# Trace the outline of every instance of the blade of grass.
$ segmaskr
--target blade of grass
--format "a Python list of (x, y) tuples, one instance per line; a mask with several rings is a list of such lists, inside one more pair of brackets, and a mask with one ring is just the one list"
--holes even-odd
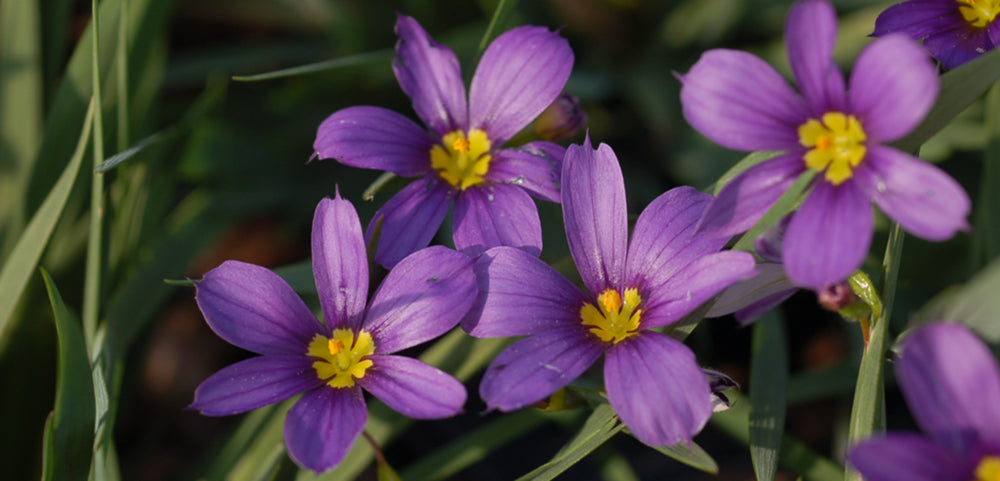
[(623, 429), (624, 425), (620, 423), (614, 410), (609, 404), (601, 404), (591, 414), (580, 429), (575, 437), (560, 450), (551, 460), (532, 471), (518, 478), (518, 481), (545, 481), (553, 479), (580, 461), (588, 454), (608, 440)]
[(713, 458), (702, 448), (698, 444), (693, 442), (689, 449), (688, 445), (682, 442), (672, 446), (660, 447), (653, 446), (654, 449), (671, 458), (684, 464), (704, 472), (712, 474), (718, 474), (719, 469), (717, 464)]
[(980, 182), (977, 201), (975, 205), (975, 225), (973, 231), (973, 268), (978, 269), (1000, 256), (1000, 83), (993, 86), (986, 98), (985, 118), (988, 141), (983, 160), (983, 170)]
[(341, 68), (390, 61), (394, 52), (390, 49), (385, 49), (313, 63), (260, 74), (241, 76), (233, 76), (232, 81), (249, 82), (269, 80), (291, 77), (315, 73)]
[(489, 24), (479, 44), (477, 51), (477, 59), (481, 57), (486, 48), (499, 33), (507, 23), (517, 3), (517, 0), (501, 0), (494, 11)]
[[(104, 204), (104, 174), (95, 171), (91, 177), (90, 218), (86, 259), (82, 317), (84, 336), (88, 346), (88, 352), (92, 352), (94, 338), (97, 328), (103, 267), (102, 256)], [(97, 107), (94, 109), (93, 144), (94, 169), (104, 160), (103, 135), (103, 118), (102, 109), (100, 55), (100, 16), (97, 0), (92, 0), (92, 30), (91, 69), (94, 101)]]
[(757, 479), (761, 481), (775, 480), (784, 427), (788, 381), (788, 363), (784, 329), (781, 319), (773, 311), (756, 322), (754, 327), (751, 362), (750, 387), (751, 410), (749, 416), (749, 435), (751, 456)]
[(118, 20), (118, 33), (117, 78), (117, 126), (117, 151), (120, 152), (125, 150), (129, 144), (129, 101), (128, 96), (129, 88), (128, 65), (128, 54), (129, 48), (127, 30), (128, 4), (127, 0), (121, 0), (121, 13)]

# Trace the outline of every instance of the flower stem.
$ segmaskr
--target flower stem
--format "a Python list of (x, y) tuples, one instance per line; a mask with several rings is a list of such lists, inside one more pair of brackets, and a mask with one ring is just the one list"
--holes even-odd
[(382, 465), (386, 465), (388, 464), (380, 447), (378, 443), (374, 438), (367, 430), (363, 430), (362, 434), (372, 447), (374, 451), (376, 459), (378, 464)]
[[(103, 204), (104, 178), (102, 173), (94, 171), (92, 175), (89, 233), (87, 247), (83, 304), (83, 324), (85, 340), (91, 357), (96, 333), (101, 286), (104, 205)], [(99, 39), (98, 4), (97, 0), (92, 0), (93, 49), (92, 54), (92, 88), (95, 105), (93, 127), (93, 158), (95, 169), (104, 159), (100, 63), (99, 56), (100, 44)]]

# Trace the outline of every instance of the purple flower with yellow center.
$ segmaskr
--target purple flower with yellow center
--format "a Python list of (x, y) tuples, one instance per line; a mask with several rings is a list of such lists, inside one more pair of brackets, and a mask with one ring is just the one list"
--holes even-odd
[(709, 383), (690, 349), (679, 341), (651, 329), (672, 324), (729, 285), (753, 273), (754, 259), (744, 252), (720, 251), (727, 240), (694, 233), (696, 225), (712, 197), (689, 187), (674, 188), (656, 199), (640, 214), (629, 243), (625, 189), (616, 154), (604, 143), (594, 150), (588, 137), (583, 144), (569, 147), (562, 170), (562, 205), (569, 247), (587, 291), (583, 291), (542, 261), (520, 250), (507, 247), (491, 248), (475, 262), (481, 293), (462, 325), (471, 335), (479, 337), (529, 336), (507, 348), (490, 364), (480, 386), (480, 394), (490, 409), (510, 411), (534, 404), (572, 382), (604, 354), (604, 380), (609, 401), (622, 420), (637, 438), (650, 445), (668, 445), (691, 440), (710, 417), (713, 407)]
[(464, 386), (448, 374), (417, 360), (393, 354), (434, 338), (453, 328), (470, 307), (478, 289), (469, 257), (440, 246), (425, 248), (402, 260), (386, 277), (367, 305), (368, 268), (360, 222), (352, 204), (338, 197), (322, 200), (316, 210), (312, 235), (313, 269), (325, 324), (318, 320), (284, 280), (266, 268), (231, 260), (208, 272), (197, 284), (196, 300), (210, 328), (227, 342), (260, 355), (224, 368), (204, 381), (197, 389), (191, 407), (211, 416), (233, 415), (245, 412), (304, 393), (286, 415), (284, 430), (287, 452), (297, 464), (317, 472), (332, 468), (340, 462), (366, 423), (367, 413), (362, 388), (405, 416), (422, 419), (444, 418), (459, 413), (467, 397)]
[(923, 39), (924, 47), (946, 68), (955, 68), (995, 48), (1000, 40), (1000, 22), (995, 22), (1000, 10), (1000, 0), (910, 0), (892, 6), (882, 12), (876, 20), (873, 36), (879, 37), (898, 32), (905, 34), (916, 40)]
[(396, 29), (399, 36), (393, 68), (402, 90), (412, 99), (415, 111), (430, 132), (398, 113), (380, 107), (354, 106), (336, 112), (320, 124), (314, 146), (319, 159), (333, 158), (346, 165), (388, 171), (401, 176), (418, 178), (386, 202), (369, 225), (367, 235), (371, 235), (374, 224), (381, 218), (381, 233), (375, 261), (389, 268), (411, 252), (428, 245), (454, 203), (453, 242), (458, 249), (473, 255), (493, 246), (514, 246), (539, 255), (542, 243), (540, 221), (531, 196), (555, 202), (559, 201), (558, 168), (566, 149), (550, 142), (536, 141), (517, 148), (501, 149), (502, 144), (528, 124), (557, 98), (569, 76), (574, 57), (567, 41), (545, 27), (523, 26), (502, 34), (487, 47), (472, 79), (468, 101), (457, 58), (450, 49), (435, 42), (412, 17), (399, 16)]
[(859, 443), (849, 450), (848, 459), (867, 481), (1000, 481), (1000, 372), (995, 358), (989, 348), (964, 326), (951, 323), (934, 323), (916, 329), (905, 340), (896, 368), (897, 378), (911, 412), (925, 434), (892, 432)]
[(933, 104), (939, 89), (938, 77), (924, 50), (904, 35), (890, 35), (873, 41), (860, 55), (851, 74), (849, 88), (831, 56), (836, 34), (836, 15), (829, 2), (808, 0), (793, 5), (786, 22), (785, 37), (791, 66), (802, 96), (796, 94), (777, 71), (760, 59), (746, 52), (721, 49), (707, 51), (682, 79), (681, 99), (686, 120), (698, 131), (715, 142), (731, 149), (782, 151), (779, 155), (748, 169), (723, 187), (702, 221), (699, 229), (716, 235), (731, 235), (750, 229), (807, 168), (817, 172), (806, 198), (789, 223), (781, 259), (792, 283), (818, 290), (843, 280), (861, 265), (869, 249), (873, 228), (872, 202), (910, 233), (931, 241), (941, 241), (968, 227), (965, 219), (972, 204), (961, 186), (937, 167), (886, 145), (904, 136), (919, 124)]

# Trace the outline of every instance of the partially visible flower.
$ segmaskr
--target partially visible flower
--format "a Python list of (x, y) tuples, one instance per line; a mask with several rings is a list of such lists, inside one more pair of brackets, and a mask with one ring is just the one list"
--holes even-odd
[(933, 241), (945, 240), (968, 227), (965, 219), (971, 206), (968, 196), (957, 182), (938, 168), (886, 145), (904, 136), (920, 123), (935, 101), (939, 88), (938, 76), (925, 51), (904, 35), (891, 35), (875, 40), (859, 56), (847, 85), (831, 56), (836, 35), (836, 16), (832, 6), (823, 0), (804, 0), (791, 7), (784, 32), (791, 66), (802, 96), (792, 90), (781, 75), (762, 60), (746, 52), (718, 49), (706, 52), (682, 79), (681, 99), (686, 120), (698, 131), (720, 145), (737, 150), (767, 150), (784, 152), (749, 169), (725, 185), (705, 215), (700, 229), (715, 235), (730, 235), (750, 229), (806, 169), (817, 171), (811, 190), (789, 223), (781, 258), (790, 279), (796, 284), (817, 290), (844, 280), (861, 265), (869, 249), (873, 228), (871, 201), (912, 234)]
[(725, 391), (739, 388), (739, 384), (729, 376), (721, 372), (714, 370), (705, 368), (703, 370), (709, 383), (709, 387), (711, 394), (712, 412), (722, 412), (728, 410), (732, 404), (728, 397), (726, 396)]
[(543, 140), (554, 141), (565, 139), (575, 135), (587, 125), (587, 116), (577, 97), (564, 92), (557, 97), (536, 119), (533, 127), (536, 135)]
[(468, 310), (477, 292), (471, 260), (462, 254), (439, 246), (421, 250), (403, 260), (390, 272), (367, 304), (368, 268), (360, 223), (352, 204), (338, 197), (324, 200), (317, 206), (312, 233), (313, 269), (325, 324), (321, 324), (286, 282), (267, 268), (231, 260), (208, 272), (197, 285), (196, 300), (210, 328), (227, 342), (260, 355), (219, 370), (198, 387), (191, 407), (211, 416), (239, 414), (304, 393), (286, 415), (284, 435), (288, 453), (297, 464), (317, 472), (333, 468), (340, 462), (366, 423), (367, 413), (362, 388), (402, 414), (419, 419), (443, 418), (459, 413), (467, 397), (464, 386), (448, 374), (417, 360), (392, 354), (434, 338), (453, 328)]
[(412, 99), (415, 112), (431, 132), (400, 114), (380, 107), (356, 106), (336, 111), (319, 126), (314, 148), (320, 159), (333, 158), (348, 166), (390, 171), (403, 177), (419, 177), (386, 202), (375, 215), (365, 235), (371, 236), (374, 224), (381, 219), (381, 232), (375, 260), (389, 269), (409, 253), (428, 245), (454, 202), (453, 240), (456, 247), (472, 256), (497, 245), (514, 246), (538, 255), (543, 247), (538, 212), (531, 197), (559, 202), (558, 173), (565, 148), (549, 142), (535, 141), (514, 149), (501, 148), (504, 142), (525, 127), (559, 95), (572, 70), (573, 54), (566, 39), (543, 27), (523, 26), (499, 35), (486, 50), (473, 76), (468, 101), (456, 55), (449, 49), (435, 42), (414, 19), (400, 15), (395, 28), (399, 36), (393, 68), (402, 90)]
[(916, 40), (923, 39), (925, 47), (944, 67), (950, 69), (961, 65), (995, 48), (1000, 40), (1000, 22), (995, 21), (1000, 10), (1000, 0), (909, 0), (890, 7), (881, 13), (876, 20), (873, 36), (880, 37), (898, 32), (906, 34)]
[(753, 256), (743, 252), (721, 251), (727, 240), (694, 233), (695, 226), (712, 197), (689, 187), (674, 188), (656, 199), (638, 217), (630, 243), (623, 177), (615, 153), (603, 143), (594, 151), (588, 137), (583, 144), (569, 147), (562, 170), (562, 205), (569, 247), (586, 289), (585, 293), (546, 263), (517, 249), (502, 247), (490, 249), (474, 265), (480, 285), (480, 295), (462, 325), (471, 335), (479, 337), (530, 336), (508, 347), (490, 364), (480, 386), (480, 394), (490, 409), (510, 411), (534, 404), (572, 382), (604, 354), (604, 382), (610, 403), (637, 439), (651, 445), (671, 445), (682, 441), (689, 442), (711, 416), (714, 401), (706, 375), (700, 368), (692, 351), (679, 341), (651, 329), (671, 325), (734, 282), (753, 273)]
[(995, 358), (988, 347), (963, 325), (945, 323), (935, 323), (915, 329), (905, 340), (896, 368), (897, 379), (912, 413), (924, 434), (892, 432), (858, 443), (850, 449), (847, 458), (868, 481), (995, 481), (1000, 479), (1000, 374)]

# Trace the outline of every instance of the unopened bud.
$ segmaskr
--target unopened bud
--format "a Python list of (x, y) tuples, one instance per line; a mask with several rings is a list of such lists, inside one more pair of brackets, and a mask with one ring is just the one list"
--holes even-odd
[(846, 281), (835, 284), (826, 287), (817, 292), (818, 303), (826, 309), (834, 312), (838, 312), (855, 303), (858, 299), (851, 288)]
[(570, 94), (564, 92), (557, 97), (537, 118), (534, 124), (534, 130), (537, 136), (544, 140), (555, 141), (571, 137), (582, 129), (587, 124), (587, 115), (581, 106), (578, 98)]

